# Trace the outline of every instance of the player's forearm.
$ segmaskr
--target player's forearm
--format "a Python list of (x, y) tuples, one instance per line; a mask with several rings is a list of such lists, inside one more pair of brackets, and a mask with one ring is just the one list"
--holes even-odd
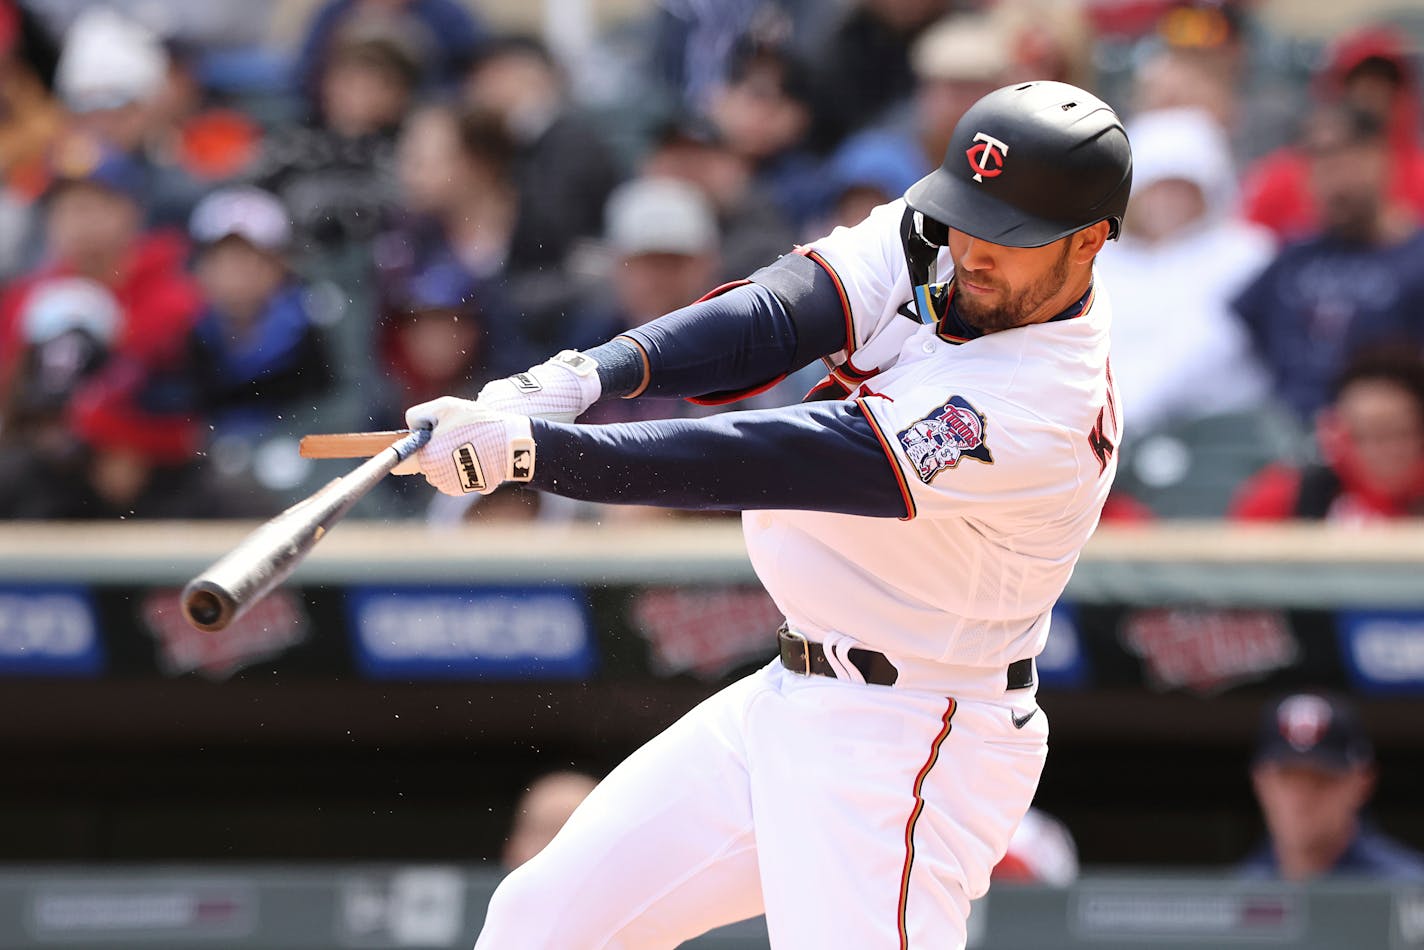
[(845, 321), (839, 294), (825, 273), (813, 261), (790, 255), (751, 276), (751, 282), (691, 305), (632, 330), (613, 341), (587, 351), (598, 362), (604, 395), (632, 396), (699, 397), (740, 392), (760, 387), (845, 346)]
[(799, 509), (882, 517), (906, 517), (906, 506), (897, 479), (872, 426), (854, 403), (817, 403), (774, 411), (733, 412), (695, 420), (663, 420), (600, 426), (563, 425), (534, 419), (531, 428), (538, 452), (532, 487), (579, 500), (697, 510)]

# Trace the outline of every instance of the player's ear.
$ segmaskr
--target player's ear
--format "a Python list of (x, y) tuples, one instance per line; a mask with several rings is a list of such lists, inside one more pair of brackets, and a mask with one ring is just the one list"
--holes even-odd
[(1105, 245), (1110, 231), (1110, 225), (1108, 221), (1102, 221), (1088, 227), (1080, 229), (1070, 237), (1072, 258), (1079, 263), (1089, 263)]

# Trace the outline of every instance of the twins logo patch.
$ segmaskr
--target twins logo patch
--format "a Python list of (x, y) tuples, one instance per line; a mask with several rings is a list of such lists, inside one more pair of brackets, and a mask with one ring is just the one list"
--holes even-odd
[(965, 151), (974, 181), (981, 182), (986, 178), (993, 178), (1002, 174), (1009, 146), (1000, 140), (981, 131), (975, 134), (973, 141), (977, 143)]
[(961, 396), (953, 395), (941, 406), (896, 435), (922, 482), (928, 485), (941, 470), (955, 468), (964, 457), (992, 465), (993, 457), (986, 443), (987, 418)]
[(467, 493), (480, 491), (484, 488), (485, 484), (477, 456), (472, 443), (465, 443), (454, 450), (453, 457), (463, 490)]

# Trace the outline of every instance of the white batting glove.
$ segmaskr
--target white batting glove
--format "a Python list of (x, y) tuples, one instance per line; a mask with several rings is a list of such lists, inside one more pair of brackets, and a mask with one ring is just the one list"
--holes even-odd
[(432, 438), (415, 456), (421, 471), (431, 485), (443, 493), (457, 497), (474, 492), (489, 494), (506, 481), (527, 482), (534, 476), (535, 448), (529, 417), (498, 411), (476, 402), (447, 396), (411, 407), (405, 414), (408, 428), (433, 428)]
[(571, 350), (564, 350), (547, 361), (524, 372), (487, 383), (479, 393), (476, 401), (488, 408), (565, 423), (572, 422), (601, 397), (601, 384), (597, 371), (597, 362), (587, 355)]

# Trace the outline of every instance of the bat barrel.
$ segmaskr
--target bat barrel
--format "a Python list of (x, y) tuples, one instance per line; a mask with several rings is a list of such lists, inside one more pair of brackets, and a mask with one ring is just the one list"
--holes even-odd
[(237, 611), (237, 604), (231, 593), (208, 579), (199, 577), (185, 586), (182, 597), (183, 611), (190, 624), (199, 629), (210, 632), (221, 630), (230, 624)]
[(335, 522), (344, 516), (375, 484), (428, 440), (430, 430), (417, 430), (395, 445), (373, 457), (347, 475), (336, 480), (252, 531), (240, 544), (192, 580), (184, 588), (181, 600), (185, 618), (197, 629), (212, 632), (224, 629), (264, 596), (285, 580)]

